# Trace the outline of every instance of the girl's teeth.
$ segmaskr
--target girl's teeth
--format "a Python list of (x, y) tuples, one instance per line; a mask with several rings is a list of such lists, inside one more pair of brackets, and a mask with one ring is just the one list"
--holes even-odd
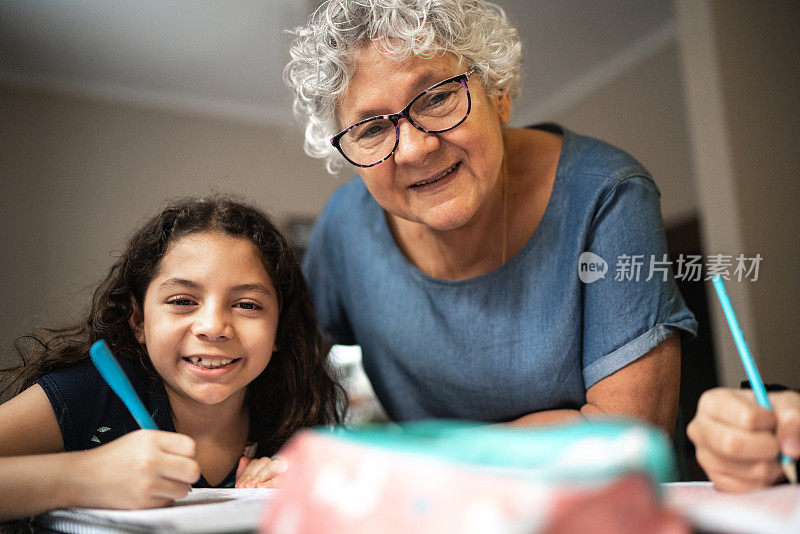
[(213, 368), (222, 366), (231, 363), (234, 359), (211, 359), (196, 357), (191, 357), (190, 360), (193, 364), (206, 368)]

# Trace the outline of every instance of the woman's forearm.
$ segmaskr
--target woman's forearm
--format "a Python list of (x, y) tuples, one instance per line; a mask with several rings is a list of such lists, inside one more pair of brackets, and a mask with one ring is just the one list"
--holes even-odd
[(586, 403), (580, 410), (566, 409), (547, 410), (528, 414), (504, 424), (519, 426), (532, 426), (543, 425), (562, 422), (573, 420), (580, 417), (588, 419), (593, 416), (614, 415), (620, 415), (635, 418), (639, 418), (654, 425), (658, 425), (659, 421), (649, 419), (640, 414), (605, 411), (590, 403)]
[(554, 423), (574, 419), (581, 416), (580, 410), (566, 409), (557, 409), (555, 410), (548, 410), (531, 413), (509, 422), (508, 424), (521, 426), (532, 425), (538, 425)]

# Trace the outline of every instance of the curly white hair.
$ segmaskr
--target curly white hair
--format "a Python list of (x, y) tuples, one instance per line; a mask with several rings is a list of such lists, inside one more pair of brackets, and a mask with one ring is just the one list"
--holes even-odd
[(336, 108), (348, 85), (353, 55), (368, 41), (379, 42), (383, 53), (398, 60), (411, 54), (430, 58), (444, 52), (454, 53), (465, 66), (474, 67), (490, 97), (506, 93), (513, 97), (517, 94), (520, 76), (521, 46), (516, 29), (510, 25), (502, 8), (494, 3), (482, 0), (326, 0), (314, 13), (307, 24), (290, 31), (294, 38), (290, 51), (291, 58), (284, 71), (284, 80), (295, 92), (294, 113), (306, 122), (304, 150), (311, 156), (325, 159), (328, 172), (335, 173), (344, 161), (328, 140), (340, 129), (336, 117)]

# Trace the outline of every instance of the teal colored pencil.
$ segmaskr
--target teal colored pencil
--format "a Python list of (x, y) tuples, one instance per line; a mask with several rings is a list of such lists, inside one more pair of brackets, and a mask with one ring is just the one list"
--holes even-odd
[(119, 397), (142, 429), (159, 430), (136, 393), (127, 377), (104, 340), (99, 340), (90, 347), (90, 358), (102, 377)]
[[(712, 281), (734, 340), (738, 352), (756, 399), (760, 406), (772, 411), (771, 404), (757, 368), (746, 343), (723, 282), (719, 275), (712, 276)], [(797, 473), (794, 460), (785, 454), (780, 454), (780, 460), (781, 466), (788, 479), (791, 483), (797, 483)]]

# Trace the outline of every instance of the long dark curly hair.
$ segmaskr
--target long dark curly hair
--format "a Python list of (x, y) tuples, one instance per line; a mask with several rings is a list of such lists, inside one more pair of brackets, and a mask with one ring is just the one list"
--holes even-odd
[(15, 347), (22, 360), (21, 364), (1, 371), (9, 381), (4, 391), (13, 387), (16, 394), (31, 386), (41, 377), (55, 370), (87, 358), (90, 345), (104, 338), (117, 356), (138, 361), (152, 377), (157, 376), (145, 349), (136, 339), (128, 321), (133, 311), (132, 296), (139, 310), (143, 309), (145, 293), (171, 243), (188, 235), (211, 230), (250, 240), (260, 251), (262, 262), (275, 287), (280, 312), (276, 340), (279, 349), (272, 357), (268, 366), (247, 388), (246, 401), (250, 413), (251, 435), (265, 450), (276, 451), (295, 431), (305, 427), (342, 422), (346, 408), (346, 395), (327, 363), (308, 290), (293, 249), (264, 213), (251, 206), (224, 196), (214, 196), (205, 198), (188, 198), (173, 202), (137, 230), (94, 294), (89, 312), (79, 323), (61, 328), (51, 328), (17, 338)]

